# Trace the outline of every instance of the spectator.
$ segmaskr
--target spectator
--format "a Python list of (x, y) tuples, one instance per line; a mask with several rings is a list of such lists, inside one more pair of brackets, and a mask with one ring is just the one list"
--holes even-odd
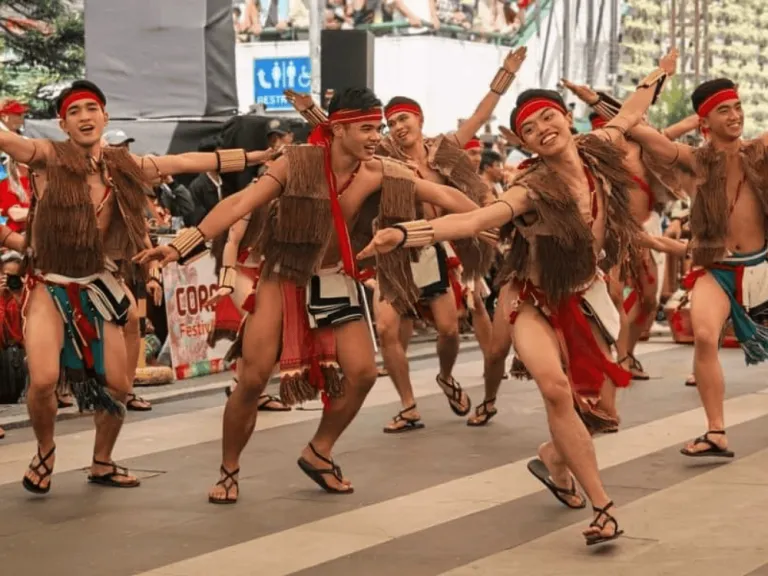
[[(25, 229), (30, 203), (30, 185), (27, 167), (17, 163), (4, 153), (0, 153), (0, 214), (7, 219), (6, 223), (12, 231), (22, 233)], [(8, 131), (20, 134), (23, 130), (27, 106), (13, 99), (0, 100), (0, 130)]]
[(435, 0), (435, 7), (438, 23), (433, 20), (433, 24), (437, 30), (442, 25), (447, 25), (460, 26), (467, 28), (471, 28), (471, 15), (468, 19), (467, 13), (472, 14), (473, 9), (467, 10), (463, 9), (463, 5), (462, 0)]
[[(2, 403), (13, 403), (18, 402), (24, 391), (26, 384), (26, 369), (24, 360), (21, 306), (22, 300), (23, 282), (21, 274), (22, 270), (22, 256), (15, 252), (7, 252), (2, 257), (2, 275), (0, 275), (0, 395)], [(0, 427), (0, 438), (4, 437), (4, 431)]]
[[(199, 175), (190, 183), (189, 190), (194, 207), (194, 211), (185, 218), (185, 226), (197, 226), (214, 206), (222, 199), (222, 181), (220, 175), (216, 172), (209, 172)], [(211, 139), (201, 143), (197, 150), (200, 152), (213, 152), (217, 150), (219, 146), (217, 140)]]
[(294, 137), (286, 121), (279, 119), (274, 119), (269, 122), (267, 133), (268, 146), (274, 150), (293, 143)]
[(134, 138), (130, 137), (122, 130), (112, 130), (105, 133), (102, 138), (102, 146), (119, 147), (123, 147), (130, 150), (130, 144), (136, 141)]
[(492, 190), (497, 197), (503, 192), (504, 172), (503, 161), (500, 154), (492, 150), (485, 150), (482, 154), (480, 162), (480, 168), (479, 170), (481, 177)]

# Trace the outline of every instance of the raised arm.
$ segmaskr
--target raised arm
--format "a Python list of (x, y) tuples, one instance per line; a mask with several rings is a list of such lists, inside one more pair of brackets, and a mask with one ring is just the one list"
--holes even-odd
[(527, 212), (532, 208), (526, 190), (519, 186), (514, 186), (503, 194), (499, 200), (485, 207), (460, 214), (452, 214), (428, 221), (424, 220), (410, 222), (377, 232), (371, 243), (359, 253), (358, 258), (365, 259), (377, 254), (387, 253), (399, 247), (421, 247), (440, 242), (473, 237), (487, 230), (498, 228), (511, 221), (516, 216)]
[(197, 253), (206, 240), (212, 239), (226, 231), (236, 222), (258, 208), (267, 204), (279, 196), (287, 179), (288, 161), (283, 157), (274, 162), (266, 174), (241, 191), (224, 199), (216, 205), (196, 228), (189, 228), (179, 234), (172, 244), (144, 251), (133, 259), (141, 264), (151, 260), (162, 259), (163, 264), (180, 260), (187, 260)]
[(502, 66), (497, 73), (490, 86), (490, 90), (482, 100), (471, 117), (461, 124), (454, 136), (461, 147), (467, 144), (490, 119), (501, 97), (505, 94), (525, 59), (527, 52), (525, 47), (520, 47), (508, 54)]
[(662, 162), (670, 166), (675, 165), (682, 166), (689, 170), (693, 170), (694, 162), (693, 148), (678, 142), (674, 142), (670, 140), (663, 134), (656, 129), (644, 123), (634, 126), (630, 132), (633, 141), (637, 142), (641, 146), (647, 149)]
[(673, 124), (662, 130), (662, 134), (671, 141), (674, 141), (688, 133), (698, 129), (700, 120), (697, 114), (692, 114), (684, 119), (674, 124)]
[(150, 181), (170, 175), (212, 172), (225, 173), (242, 171), (247, 167), (262, 164), (276, 157), (280, 152), (271, 149), (263, 151), (255, 151), (247, 152), (243, 149), (227, 149), (209, 153), (195, 152), (155, 157), (151, 156), (134, 156), (134, 160), (140, 165)]
[(418, 179), (415, 185), (415, 190), (417, 198), (421, 201), (433, 204), (451, 213), (461, 213), (473, 211), (479, 206), (457, 189), (449, 186), (437, 184), (428, 180)]
[(2, 130), (0, 133), (0, 151), (4, 152), (18, 163), (25, 164), (31, 167), (43, 167), (47, 160), (50, 147), (50, 141), (42, 139), (27, 139), (13, 132)]

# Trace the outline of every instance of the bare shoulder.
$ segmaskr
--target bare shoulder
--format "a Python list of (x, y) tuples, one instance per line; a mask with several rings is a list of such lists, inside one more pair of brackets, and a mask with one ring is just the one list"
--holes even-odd
[(289, 161), (287, 155), (282, 155), (271, 163), (268, 170), (268, 174), (280, 180), (279, 181), (285, 184), (289, 170)]

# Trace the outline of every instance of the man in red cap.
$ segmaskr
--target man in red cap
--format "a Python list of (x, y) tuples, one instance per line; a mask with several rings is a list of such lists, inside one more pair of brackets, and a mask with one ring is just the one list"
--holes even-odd
[(509, 122), (525, 148), (536, 155), (498, 201), (473, 212), (405, 223), (380, 231), (359, 257), (365, 258), (401, 247), (412, 248), (441, 241), (470, 237), (498, 226), (505, 233), (515, 232), (505, 263), (511, 277), (513, 297), (510, 317), (516, 354), (536, 382), (543, 397), (552, 440), (539, 448), (540, 458), (529, 462), (529, 469), (566, 507), (584, 508), (588, 501), (577, 491), (577, 480), (592, 503), (594, 518), (584, 533), (587, 546), (613, 540), (622, 535), (612, 503), (602, 484), (590, 433), (599, 431), (612, 420), (594, 409), (605, 386), (629, 386), (630, 374), (615, 362), (609, 345), (615, 342), (619, 327), (618, 314), (610, 298), (599, 263), (613, 267), (638, 243), (661, 248), (662, 242), (643, 233), (629, 213), (628, 187), (632, 181), (622, 162), (624, 134), (639, 121), (661, 89), (664, 79), (675, 72), (676, 56), (674, 52), (662, 59), (661, 67), (645, 78), (624, 104), (619, 114), (602, 129), (577, 138), (572, 133), (572, 117), (559, 93), (542, 89), (522, 92)]
[(638, 127), (633, 130), (633, 138), (669, 164), (674, 164), (696, 175), (697, 183), (690, 215), (691, 242), (689, 246), (695, 268), (686, 280), (686, 288), (690, 288), (690, 314), (694, 339), (694, 376), (707, 419), (707, 432), (682, 448), (682, 454), (691, 457), (710, 456), (732, 458), (725, 432), (724, 403), (724, 377), (718, 354), (718, 347), (724, 325), (730, 317), (748, 366), (768, 360), (768, 313), (768, 264), (766, 260), (766, 217), (768, 213), (768, 133), (753, 140), (743, 140), (744, 113), (736, 84), (729, 79), (721, 78), (705, 82), (695, 89), (691, 98), (703, 132), (708, 133), (708, 141), (698, 149), (672, 142), (651, 128)]
[[(0, 214), (7, 219), (7, 225), (16, 232), (24, 232), (30, 204), (30, 188), (27, 167), (19, 164), (2, 152), (0, 159), (5, 173), (0, 176)], [(0, 130), (20, 134), (28, 107), (24, 104), (14, 99), (0, 100)]]
[(82, 410), (95, 410), (96, 433), (93, 458), (88, 482), (113, 487), (138, 487), (139, 480), (113, 461), (111, 455), (123, 421), (125, 397), (131, 387), (127, 377), (126, 350), (120, 328), (125, 322), (130, 302), (115, 275), (117, 271), (110, 254), (131, 255), (146, 247), (145, 195), (149, 182), (162, 175), (213, 170), (236, 171), (263, 161), (263, 153), (234, 150), (160, 157), (139, 157), (122, 148), (102, 148), (101, 139), (108, 120), (105, 95), (94, 83), (80, 79), (60, 93), (56, 103), (60, 126), (68, 138), (63, 142), (40, 139), (26, 139), (11, 131), (0, 131), (0, 148), (17, 162), (30, 166), (33, 195), (26, 238), (29, 262), (25, 301), (25, 341), (29, 372), (28, 409), (39, 447), (22, 482), (25, 489), (38, 494), (49, 493), (55, 458), (54, 425), (57, 408), (55, 390), (61, 379), (70, 387)]

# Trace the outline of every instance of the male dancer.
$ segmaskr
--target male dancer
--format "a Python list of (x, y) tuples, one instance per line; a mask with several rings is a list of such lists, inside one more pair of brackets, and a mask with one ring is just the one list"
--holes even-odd
[[(377, 377), (372, 341), (360, 305), (358, 275), (351, 246), (363, 247), (370, 238), (374, 218), (383, 226), (415, 217), (417, 202), (431, 202), (451, 212), (474, 210), (477, 206), (457, 190), (413, 177), (412, 171), (404, 164), (374, 156), (383, 123), (381, 103), (369, 89), (351, 89), (335, 94), (329, 106), (329, 122), (318, 125), (310, 139), (314, 146), (290, 146), (261, 179), (217, 205), (197, 228), (185, 230), (168, 246), (158, 247), (136, 257), (141, 262), (161, 257), (165, 263), (186, 258), (207, 239), (217, 236), (242, 217), (275, 200), (259, 245), (264, 262), (251, 311), (242, 330), (239, 382), (226, 404), (223, 426), (223, 452), (220, 480), (209, 490), (210, 503), (235, 503), (238, 498), (239, 458), (255, 427), (258, 401), (278, 360), (281, 368), (281, 398), (288, 404), (314, 399), (321, 390), (325, 408), (317, 432), (301, 454), (298, 465), (315, 482), (329, 493), (350, 494), (354, 489), (330, 456), (334, 445), (354, 417)], [(410, 255), (405, 252), (378, 261), (380, 292), (399, 309), (414, 308), (418, 295), (408, 264)]]
[[(490, 118), (501, 97), (507, 91), (526, 56), (526, 49), (522, 47), (509, 53), (490, 85), (490, 89), (472, 116), (461, 124), (456, 133), (426, 139), (422, 132), (424, 116), (420, 105), (410, 98), (399, 96), (391, 99), (384, 109), (390, 134), (381, 142), (380, 150), (387, 155), (409, 163), (416, 168), (419, 177), (435, 182), (452, 185), (467, 194), (472, 200), (481, 205), (493, 200), (493, 195), (476, 173), (480, 163), (473, 164), (461, 150), (475, 139), (475, 135)], [(439, 366), (436, 381), (448, 399), (451, 410), (458, 416), (466, 416), (471, 408), (471, 399), (452, 375), (459, 349), (458, 312), (449, 274), (449, 257), (454, 250), (461, 265), (463, 280), (471, 282), (487, 273), (495, 259), (495, 248), (481, 244), (475, 239), (457, 241), (452, 245), (438, 243), (424, 248), (418, 262), (411, 264), (421, 292), (420, 301), (429, 307), (438, 333), (437, 347)], [(402, 409), (383, 430), (387, 433), (396, 433), (423, 428), (412, 387), (406, 351), (401, 335), (403, 331), (410, 334), (412, 320), (404, 317), (388, 303), (375, 296), (374, 310), (384, 363), (400, 397)], [(429, 220), (441, 215), (433, 206), (424, 205), (423, 216)]]
[(724, 406), (724, 377), (718, 354), (718, 344), (726, 321), (730, 318), (748, 364), (755, 364), (768, 359), (768, 331), (765, 327), (768, 278), (765, 217), (768, 210), (768, 133), (749, 141), (742, 140), (744, 114), (736, 86), (731, 80), (722, 78), (705, 82), (696, 88), (691, 97), (694, 108), (710, 140), (697, 150), (681, 143), (674, 143), (652, 129), (640, 125), (632, 130), (632, 137), (668, 163), (693, 172), (697, 178), (697, 188), (691, 208), (690, 221), (692, 240), (690, 246), (695, 269), (687, 287), (691, 288), (691, 318), (694, 340), (694, 376), (707, 419), (708, 431), (685, 446), (680, 452), (689, 457), (714, 456), (731, 458), (735, 454), (729, 449), (725, 431)]
[(62, 371), (82, 410), (95, 410), (96, 435), (89, 482), (114, 487), (136, 487), (140, 481), (112, 461), (111, 454), (123, 420), (125, 396), (130, 388), (127, 376), (126, 347), (119, 327), (124, 324), (130, 301), (113, 275), (116, 266), (106, 256), (108, 247), (101, 232), (109, 227), (111, 238), (132, 247), (134, 252), (144, 246), (146, 231), (144, 190), (149, 180), (159, 175), (210, 170), (219, 165), (227, 169), (242, 169), (247, 162), (258, 163), (262, 154), (239, 151), (146, 158), (135, 157), (124, 150), (101, 147), (101, 137), (109, 116), (105, 113), (106, 97), (94, 83), (80, 80), (62, 92), (56, 102), (61, 128), (69, 138), (64, 142), (23, 138), (11, 132), (0, 132), (0, 148), (14, 159), (32, 168), (33, 198), (26, 238), (30, 263), (25, 305), (25, 341), (29, 372), (28, 409), (39, 447), (22, 482), (26, 489), (40, 495), (49, 492), (55, 459), (54, 426), (56, 411), (55, 391)]
[[(618, 319), (597, 261), (601, 254), (608, 263), (620, 262), (635, 241), (656, 245), (630, 218), (627, 187), (632, 181), (622, 162), (623, 133), (640, 120), (667, 76), (675, 71), (676, 53), (662, 59), (661, 67), (647, 77), (625, 103), (618, 115), (601, 130), (577, 139), (571, 134), (572, 118), (558, 92), (534, 89), (521, 93), (509, 122), (528, 150), (539, 155), (496, 203), (470, 213), (407, 223), (378, 232), (372, 243), (358, 256), (362, 258), (387, 252), (398, 246), (415, 247), (462, 237), (471, 237), (490, 228), (514, 224), (516, 233), (507, 258), (513, 273), (513, 286), (517, 292), (511, 316), (516, 352), (534, 378), (544, 398), (552, 440), (539, 449), (541, 460), (532, 461), (528, 467), (565, 505), (581, 509), (586, 503), (575, 487), (578, 480), (593, 505), (595, 517), (584, 533), (588, 545), (613, 540), (623, 534), (611, 509), (614, 505), (603, 488), (590, 435), (574, 406), (581, 409), (587, 401), (582, 396), (598, 396), (608, 379), (616, 386), (628, 386), (631, 375), (614, 363), (607, 344), (617, 337)], [(590, 413), (581, 413), (587, 423)]]

